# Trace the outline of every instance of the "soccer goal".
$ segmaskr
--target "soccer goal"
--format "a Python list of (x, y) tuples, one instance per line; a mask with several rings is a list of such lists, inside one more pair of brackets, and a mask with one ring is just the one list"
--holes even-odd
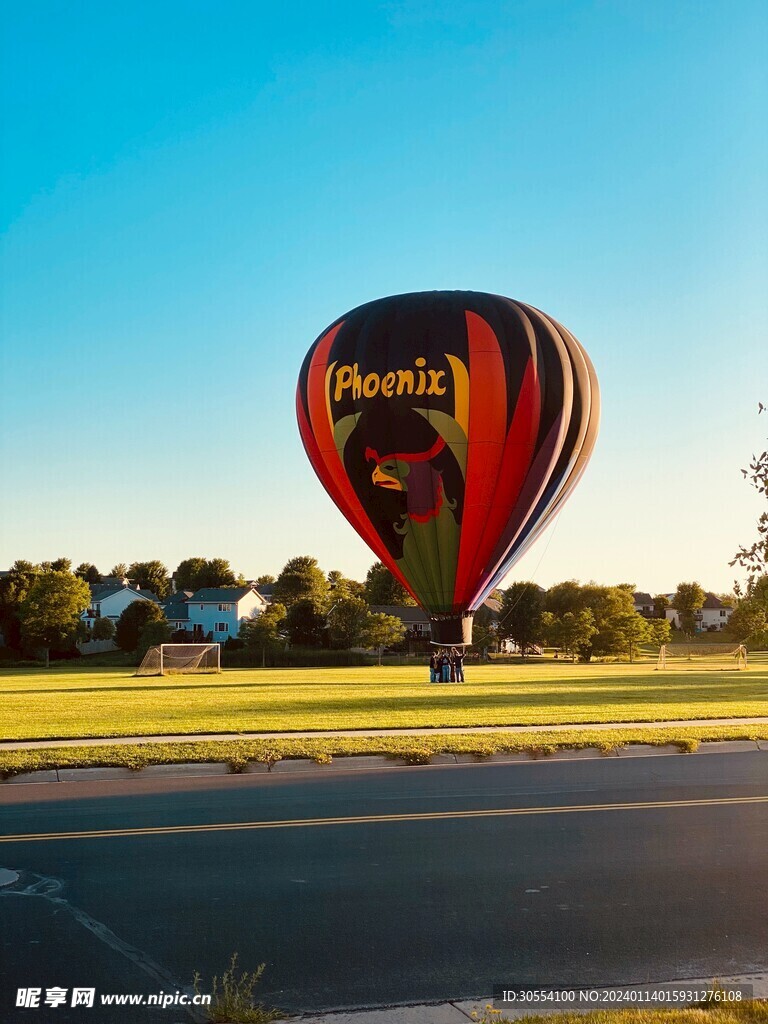
[(194, 643), (192, 644), (162, 644), (150, 648), (136, 671), (136, 676), (153, 676), (176, 673), (184, 674), (201, 673), (217, 673), (221, 671), (220, 660), (220, 643)]
[(748, 669), (747, 649), (744, 645), (722, 644), (690, 644), (679, 643), (663, 645), (660, 649), (656, 669), (679, 669), (692, 671)]

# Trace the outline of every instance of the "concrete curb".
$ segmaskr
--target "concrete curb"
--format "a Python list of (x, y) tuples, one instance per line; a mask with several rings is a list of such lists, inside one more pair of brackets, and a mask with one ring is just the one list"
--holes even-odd
[(339, 756), (327, 764), (304, 758), (277, 761), (270, 769), (265, 763), (249, 762), (243, 772), (232, 772), (226, 762), (197, 762), (151, 765), (136, 769), (119, 766), (104, 767), (49, 769), (15, 775), (3, 780), (0, 785), (38, 784), (61, 782), (117, 781), (131, 779), (149, 779), (161, 777), (191, 777), (245, 774), (276, 774), (388, 769), (394, 767), (430, 767), (473, 764), (524, 763), (596, 759), (678, 755), (687, 756), (691, 753), (710, 753), (768, 752), (768, 741), (737, 740), (733, 741), (702, 741), (696, 752), (685, 752), (673, 744), (658, 746), (643, 744), (630, 744), (625, 747), (604, 752), (596, 748), (563, 748), (540, 757), (524, 752), (497, 753), (479, 758), (471, 754), (435, 754), (426, 765), (408, 763), (404, 758), (381, 755), (355, 755)]
[[(307, 1014), (277, 1022), (275, 1024), (464, 1024), (473, 1018), (473, 1013), (482, 1018), (485, 1008), (492, 1003), (492, 997), (484, 999), (453, 1000), (440, 1003), (404, 1004), (358, 1010), (350, 1009), (317, 1014)], [(755, 999), (768, 999), (768, 971), (717, 978), (720, 987), (742, 984), (752, 985)], [(656, 989), (679, 986), (686, 989), (710, 989), (714, 983), (712, 978), (676, 979), (664, 982), (642, 982), (632, 985), (615, 985), (612, 989), (629, 992), (638, 987)], [(548, 1010), (538, 1005), (525, 1010), (506, 1010), (502, 1013), (507, 1019), (516, 1020), (535, 1015), (548, 1015), (565, 1012), (561, 1010)], [(586, 1013), (593, 1011), (598, 1007), (588, 1006), (576, 1011)], [(624, 1007), (642, 1005), (628, 1001), (620, 1005)], [(604, 992), (604, 986), (583, 986)], [(617, 1004), (602, 1009), (619, 1009)]]

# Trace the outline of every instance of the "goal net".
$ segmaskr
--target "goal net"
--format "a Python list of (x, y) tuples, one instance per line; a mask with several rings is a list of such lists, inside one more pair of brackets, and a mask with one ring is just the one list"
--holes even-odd
[(657, 664), (657, 669), (679, 669), (696, 671), (709, 670), (725, 670), (744, 669), (748, 668), (747, 650), (744, 645), (722, 644), (691, 644), (678, 643), (665, 645), (660, 648)]
[(175, 673), (187, 674), (198, 673), (220, 673), (220, 644), (216, 643), (209, 644), (198, 643), (196, 644), (164, 644), (152, 647), (147, 652), (136, 672), (136, 676), (154, 676)]

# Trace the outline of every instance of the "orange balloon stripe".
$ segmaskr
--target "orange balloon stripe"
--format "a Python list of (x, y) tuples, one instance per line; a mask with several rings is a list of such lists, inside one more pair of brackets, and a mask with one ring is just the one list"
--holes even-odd
[(465, 495), (473, 495), (473, 506), (464, 508), (458, 560), (453, 595), (454, 607), (459, 608), (463, 596), (471, 587), (470, 573), (477, 554), (477, 538), (481, 537), (489, 508), (493, 500), (493, 488), (488, 487), (488, 480), (495, 482), (501, 465), (506, 433), (507, 400), (505, 367), (499, 343), (490, 325), (476, 313), (465, 311), (469, 359), (469, 430)]
[(455, 600), (464, 606), (470, 604), (477, 593), (499, 537), (503, 531), (521, 491), (533, 459), (541, 412), (541, 399), (538, 375), (533, 359), (529, 359), (508, 433), (490, 506), (487, 510), (485, 524), (468, 577), (468, 587), (464, 592), (455, 594)]

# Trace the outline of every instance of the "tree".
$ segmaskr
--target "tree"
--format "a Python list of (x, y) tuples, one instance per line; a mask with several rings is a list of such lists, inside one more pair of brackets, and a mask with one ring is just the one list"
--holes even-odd
[(519, 648), (523, 659), (528, 648), (541, 639), (541, 627), (542, 595), (537, 585), (530, 581), (515, 583), (503, 592), (502, 602), (498, 630), (499, 636), (511, 639)]
[(671, 638), (671, 623), (666, 619), (656, 618), (647, 620), (648, 642), (655, 646), (660, 647), (670, 642)]
[(639, 645), (647, 640), (649, 635), (648, 620), (636, 612), (619, 616), (614, 626), (629, 657), (630, 662), (634, 662), (634, 656)]
[(158, 560), (145, 562), (134, 562), (129, 566), (127, 576), (133, 580), (141, 589), (149, 590), (162, 600), (170, 594), (170, 582), (166, 566)]
[(588, 642), (581, 647), (580, 654), (587, 662), (594, 656), (616, 655), (621, 653), (626, 649), (625, 638), (621, 628), (626, 616), (635, 615), (633, 595), (627, 587), (607, 586), (590, 583), (584, 586), (581, 593), (582, 609), (590, 608), (593, 614), (595, 631)]
[(654, 617), (661, 619), (665, 619), (667, 610), (670, 606), (670, 601), (666, 594), (658, 594), (653, 597), (654, 613)]
[(139, 637), (136, 653), (137, 662), (140, 663), (151, 647), (157, 646), (170, 641), (172, 631), (169, 622), (165, 618), (158, 620), (148, 621), (142, 628)]
[(92, 629), (92, 638), (95, 640), (112, 640), (115, 634), (115, 623), (109, 617), (100, 617), (95, 620)]
[(122, 650), (129, 652), (137, 650), (143, 628), (148, 622), (166, 621), (163, 611), (153, 600), (139, 599), (134, 601), (125, 608), (117, 622), (115, 632), (115, 641)]
[(760, 644), (768, 627), (768, 621), (765, 610), (758, 602), (750, 598), (744, 598), (736, 607), (731, 614), (728, 624), (728, 633), (736, 642), (746, 644), (749, 640), (756, 641)]
[(356, 580), (346, 577), (338, 570), (331, 570), (328, 574), (327, 578), (329, 590), (329, 601), (332, 603), (340, 599), (354, 596), (364, 598), (364, 594), (365, 588), (363, 584)]
[(283, 568), (274, 585), (273, 592), (274, 600), (285, 605), (289, 609), (295, 604), (301, 601), (309, 601), (322, 606), (328, 596), (328, 584), (325, 576), (319, 567), (316, 559), (310, 556), (298, 556), (289, 560)]
[(128, 578), (128, 566), (124, 563), (117, 563), (110, 571), (109, 576), (113, 578)]
[(71, 572), (71, 560), (65, 557), (61, 557), (53, 561), (43, 561), (40, 566), (41, 570), (47, 572), (52, 571)]
[(50, 650), (53, 646), (70, 641), (76, 636), (82, 612), (87, 608), (90, 601), (90, 589), (86, 583), (70, 572), (62, 570), (50, 570), (40, 574), (30, 588), (20, 607), (21, 638), (30, 647), (45, 648), (47, 668), (50, 663)]
[(698, 582), (679, 583), (672, 604), (679, 615), (683, 632), (692, 637), (696, 627), (695, 613), (702, 608), (705, 598), (705, 593)]
[(21, 649), (20, 607), (41, 571), (40, 567), (26, 560), (16, 560), (5, 577), (0, 578), (0, 628), (7, 646), (17, 651)]
[(415, 606), (416, 602), (410, 594), (381, 561), (374, 563), (368, 571), (364, 586), (364, 596), (369, 605), (392, 606)]
[(568, 580), (555, 585), (548, 590), (544, 599), (545, 610), (551, 612), (557, 618), (561, 617), (568, 611), (575, 613), (583, 608), (582, 597), (582, 588), (576, 580)]
[[(759, 516), (757, 523), (757, 539), (748, 549), (741, 545), (733, 560), (728, 563), (732, 566), (737, 564), (747, 572), (747, 586), (753, 584), (768, 568), (768, 512), (763, 511)], [(764, 450), (759, 456), (754, 456), (748, 468), (741, 471), (744, 477), (764, 498), (768, 499), (768, 450)], [(767, 408), (762, 403), (758, 403), (758, 416)], [(741, 596), (741, 586), (736, 582), (735, 587), (737, 595)]]
[(481, 650), (488, 648), (496, 650), (498, 641), (498, 624), (495, 613), (484, 603), (475, 612), (472, 623), (472, 646)]
[(331, 646), (338, 649), (349, 649), (360, 644), (369, 611), (367, 603), (360, 597), (350, 595), (339, 600), (333, 605), (327, 615), (328, 637)]
[(314, 600), (306, 598), (295, 602), (287, 609), (286, 620), (286, 627), (290, 643), (295, 646), (314, 647), (324, 647), (326, 636), (326, 623), (321, 604)]
[(405, 635), (405, 627), (403, 623), (398, 617), (380, 613), (369, 613), (368, 612), (361, 637), (362, 646), (378, 649), (378, 661), (381, 666), (383, 648), (393, 646), (401, 642)]
[(213, 588), (232, 587), (238, 584), (238, 578), (232, 569), (228, 560), (221, 558), (206, 559), (201, 557), (191, 557), (179, 563), (174, 575), (177, 590), (195, 591), (201, 588)]
[(74, 574), (89, 583), (99, 583), (101, 579), (101, 576), (96, 566), (91, 563), (82, 562), (75, 570)]
[(276, 577), (270, 574), (261, 574), (255, 581), (257, 588), (266, 585), (274, 584), (276, 581)]
[(284, 632), (287, 610), (282, 604), (272, 603), (260, 614), (244, 622), (240, 628), (239, 637), (245, 644), (246, 648), (255, 649), (262, 651), (262, 666), (266, 666), (266, 657), (267, 651), (274, 648), (284, 640)]
[(589, 649), (593, 637), (597, 631), (592, 610), (588, 608), (577, 612), (567, 612), (560, 618), (555, 617), (552, 612), (543, 613), (542, 618), (542, 625), (549, 644), (560, 648), (572, 657), (573, 662), (580, 656), (585, 649)]

